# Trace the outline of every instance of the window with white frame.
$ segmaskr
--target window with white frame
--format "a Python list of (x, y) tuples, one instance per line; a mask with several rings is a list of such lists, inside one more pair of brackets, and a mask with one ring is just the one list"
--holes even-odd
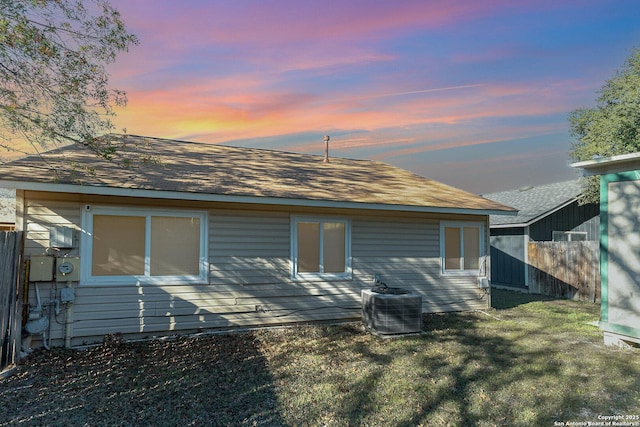
[(327, 280), (333, 279), (337, 280), (351, 277), (350, 252), (350, 222), (346, 219), (296, 216), (291, 218), (291, 230), (292, 276), (296, 278), (311, 279), (315, 278)]
[(552, 241), (587, 241), (587, 232), (563, 231), (553, 231), (552, 236)]
[(147, 210), (127, 208), (101, 207), (91, 207), (83, 212), (82, 259), (81, 279), (83, 284), (109, 284), (160, 283), (169, 280), (173, 283), (207, 282), (206, 244), (207, 240), (207, 228), (206, 213), (198, 211), (164, 210)]
[(442, 272), (446, 274), (477, 274), (480, 268), (480, 261), (484, 254), (484, 229), (482, 223), (462, 222), (443, 222), (441, 225), (441, 254)]

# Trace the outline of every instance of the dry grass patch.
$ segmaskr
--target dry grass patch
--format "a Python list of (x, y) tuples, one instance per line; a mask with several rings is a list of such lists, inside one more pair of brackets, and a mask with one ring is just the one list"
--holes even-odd
[(494, 293), (504, 308), (474, 313), (457, 313), (425, 316), (423, 335), (385, 340), (366, 334), (358, 323), (335, 326), (309, 326), (260, 330), (249, 333), (137, 343), (114, 343), (84, 351), (55, 350), (31, 355), (12, 377), (0, 382), (0, 425), (274, 425), (345, 426), (349, 425), (402, 426), (428, 425), (503, 426), (553, 425), (554, 421), (597, 421), (597, 415), (636, 414), (640, 407), (640, 352), (603, 347), (601, 331), (588, 323), (598, 319), (598, 306), (564, 300), (536, 301), (498, 292)]

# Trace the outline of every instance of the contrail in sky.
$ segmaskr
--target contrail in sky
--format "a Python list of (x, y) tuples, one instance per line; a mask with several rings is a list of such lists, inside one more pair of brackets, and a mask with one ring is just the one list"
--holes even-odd
[(436, 92), (445, 91), (464, 89), (485, 86), (482, 84), (472, 84), (470, 85), (453, 86), (447, 87), (438, 88), (419, 90), (415, 91), (401, 92), (386, 94), (374, 95), (366, 97), (360, 98), (363, 99), (390, 97), (408, 95)]

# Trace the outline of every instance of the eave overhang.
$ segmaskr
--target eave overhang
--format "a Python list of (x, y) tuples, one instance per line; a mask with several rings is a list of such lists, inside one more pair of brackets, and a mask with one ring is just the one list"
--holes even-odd
[(0, 180), (0, 187), (22, 190), (104, 196), (110, 196), (159, 199), (244, 204), (327, 208), (364, 210), (429, 213), (480, 215), (516, 215), (518, 211), (483, 209), (440, 207), (434, 206), (403, 205), (323, 200), (265, 197), (170, 191), (102, 186), (46, 183), (19, 181)]
[(583, 176), (588, 176), (601, 175), (607, 173), (612, 173), (626, 171), (640, 167), (640, 152), (620, 155), (610, 157), (578, 162), (570, 164), (571, 167), (576, 168), (583, 168)]

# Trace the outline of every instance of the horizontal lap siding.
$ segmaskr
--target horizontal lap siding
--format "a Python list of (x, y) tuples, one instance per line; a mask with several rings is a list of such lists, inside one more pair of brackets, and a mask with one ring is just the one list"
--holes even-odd
[[(50, 228), (54, 226), (64, 226), (74, 229), (74, 241), (78, 241), (80, 227), (81, 207), (79, 203), (58, 201), (52, 202), (48, 202), (29, 201), (26, 207), (26, 214), (28, 219), (27, 226), (27, 232), (25, 238), (25, 256), (38, 255), (44, 255), (46, 249), (49, 245), (50, 232)], [(64, 250), (65, 254), (77, 256), (78, 252), (76, 249), (71, 251)]]
[[(440, 225), (438, 220), (425, 221), (415, 220), (407, 220), (399, 222), (390, 220), (364, 220), (354, 221), (353, 232), (353, 251), (354, 275), (365, 280), (371, 280), (374, 274), (379, 274), (382, 281), (391, 287), (399, 287), (411, 290), (421, 294), (423, 299), (423, 313), (483, 309), (488, 308), (488, 298), (485, 293), (477, 288), (475, 277), (463, 276), (442, 276), (440, 264)], [(370, 281), (366, 285), (373, 286)]]
[(218, 210), (210, 210), (208, 250), (209, 268), (209, 283), (201, 285), (184, 285), (96, 287), (81, 287), (77, 289), (73, 328), (74, 344), (99, 340), (106, 333), (122, 333), (140, 336), (152, 336), (174, 331), (193, 331), (218, 328), (283, 324), (292, 322), (357, 318), (360, 314), (360, 286), (354, 281), (332, 282), (303, 282), (290, 279), (290, 215), (286, 213), (253, 212)]
[(359, 293), (362, 286), (357, 281), (319, 282), (308, 282), (291, 279), (290, 248), (290, 215), (286, 213), (266, 213), (227, 212), (211, 212), (209, 249), (210, 271), (210, 289), (215, 290), (217, 300), (227, 297), (226, 303), (217, 309), (230, 311), (224, 319), (232, 325), (272, 324), (306, 320), (328, 320), (358, 317), (360, 308)]
[[(478, 301), (474, 278), (442, 278), (440, 274), (439, 253), (439, 221), (433, 219), (425, 220), (413, 218), (379, 219), (367, 216), (351, 216), (353, 280), (330, 282), (312, 282), (293, 280), (290, 276), (290, 214), (286, 212), (236, 211), (209, 208), (208, 239), (209, 283), (197, 285), (178, 284), (114, 286), (75, 286), (75, 302), (72, 307), (72, 346), (99, 341), (107, 333), (121, 333), (141, 337), (227, 327), (270, 325), (306, 321), (351, 319), (360, 317), (360, 291), (371, 287), (373, 274), (380, 274), (388, 286), (399, 286), (419, 291), (423, 296), (424, 312), (486, 308), (486, 302)], [(74, 228), (79, 238), (82, 203), (70, 201), (68, 195), (65, 200), (28, 201), (26, 255), (42, 255), (48, 244), (50, 225), (66, 225)], [(52, 321), (53, 345), (62, 345), (64, 338), (64, 306), (60, 315)], [(40, 284), (41, 299), (48, 301), (52, 284)], [(35, 292), (32, 284), (30, 302), (35, 306)], [(55, 292), (59, 299), (59, 289), (67, 284), (59, 283)], [(72, 256), (79, 253), (76, 247), (71, 252)], [(90, 202), (99, 205), (100, 198)]]
[(240, 284), (281, 283), (288, 280), (290, 269), (289, 257), (290, 251), (290, 240), (289, 215), (284, 213), (268, 214), (263, 213), (249, 214), (241, 212), (225, 212), (216, 211), (210, 212), (209, 237), (210, 284)]

